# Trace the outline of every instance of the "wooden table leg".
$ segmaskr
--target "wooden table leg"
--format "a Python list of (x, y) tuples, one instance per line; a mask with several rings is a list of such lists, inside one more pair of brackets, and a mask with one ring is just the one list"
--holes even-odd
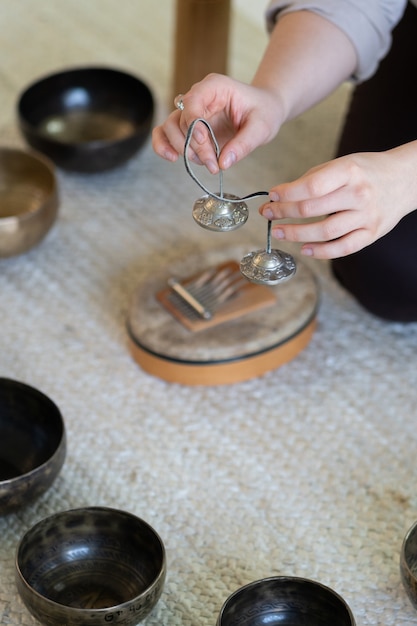
[(176, 12), (173, 87), (173, 97), (179, 93), (184, 93), (190, 88), (192, 84), (200, 80), (210, 72), (227, 73), (227, 65), (230, 17), (231, 12), (230, 7), (231, 0), (176, 0)]

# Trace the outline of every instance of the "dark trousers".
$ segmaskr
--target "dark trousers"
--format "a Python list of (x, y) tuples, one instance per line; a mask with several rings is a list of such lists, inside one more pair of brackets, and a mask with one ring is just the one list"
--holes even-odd
[[(383, 60), (374, 76), (354, 89), (349, 109), (338, 147), (337, 156), (364, 151), (384, 151), (417, 138), (417, 9), (409, 3), (402, 19), (393, 32), (393, 43), (389, 53)], [(341, 284), (354, 295), (361, 304), (372, 313), (387, 320), (408, 321), (417, 321), (417, 210), (402, 219), (392, 231), (371, 245), (352, 255), (333, 260), (332, 265), (334, 274)]]

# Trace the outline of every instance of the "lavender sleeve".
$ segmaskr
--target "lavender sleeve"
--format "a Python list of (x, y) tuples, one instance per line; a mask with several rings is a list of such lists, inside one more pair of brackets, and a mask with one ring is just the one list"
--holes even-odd
[(380, 61), (389, 50), (391, 43), (391, 31), (400, 19), (405, 9), (408, 0), (272, 0), (266, 12), (267, 27), (270, 32), (278, 18), (290, 12), (301, 10), (310, 10), (332, 22), (344, 32), (352, 42), (356, 50), (358, 62), (356, 70), (352, 78), (357, 81), (362, 81), (370, 77), (376, 70)]

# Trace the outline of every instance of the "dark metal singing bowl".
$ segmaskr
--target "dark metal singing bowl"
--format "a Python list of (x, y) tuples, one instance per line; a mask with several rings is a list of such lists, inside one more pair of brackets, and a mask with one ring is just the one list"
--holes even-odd
[(336, 592), (320, 583), (303, 578), (282, 576), (263, 579), (250, 583), (234, 592), (225, 602), (218, 617), (217, 626), (346, 626), (355, 626), (355, 621), (350, 609), (346, 603)]
[(119, 166), (129, 160), (143, 145), (150, 134), (154, 111), (154, 99), (151, 90), (141, 79), (125, 72), (105, 67), (87, 67), (70, 69), (43, 77), (30, 85), (19, 96), (17, 106), (18, 121), (21, 132), (29, 145), (45, 154), (62, 169), (86, 173), (102, 172)]
[(52, 400), (38, 390), (21, 382), (5, 378), (0, 378), (0, 515), (8, 514), (31, 503), (45, 492), (52, 484), (61, 470), (66, 454), (66, 434), (61, 412)]
[(57, 513), (39, 522), (24, 535), (18, 546), (16, 556), (16, 582), (19, 594), (31, 614), (45, 626), (99, 626), (108, 623), (133, 626), (145, 618), (158, 602), (163, 589), (166, 572), (165, 548), (161, 539), (152, 527), (143, 520), (127, 512), (105, 507), (88, 507)]
[(400, 573), (402, 582), (409, 599), (416, 610), (417, 608), (417, 522), (415, 522), (407, 532), (403, 541), (400, 554)]
[(23, 253), (27, 251), (42, 241), (53, 225), (57, 217), (59, 203), (58, 192), (53, 163), (42, 155), (11, 148), (0, 148), (0, 258), (9, 257)]

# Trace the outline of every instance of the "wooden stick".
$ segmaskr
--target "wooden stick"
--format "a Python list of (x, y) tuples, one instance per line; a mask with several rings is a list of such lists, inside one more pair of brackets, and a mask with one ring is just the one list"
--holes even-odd
[(230, 20), (230, 0), (177, 0), (176, 9), (175, 40), (173, 82), (173, 98), (180, 93), (184, 93), (195, 83), (211, 72), (227, 74), (227, 66)]

